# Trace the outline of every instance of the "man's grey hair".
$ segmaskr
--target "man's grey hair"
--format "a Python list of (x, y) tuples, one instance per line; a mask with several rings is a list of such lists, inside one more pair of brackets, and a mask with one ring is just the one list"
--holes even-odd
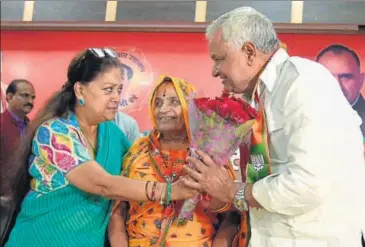
[(240, 7), (224, 14), (219, 17), (213, 23), (209, 25), (206, 31), (206, 36), (209, 41), (215, 36), (217, 32), (222, 32), (223, 41), (233, 46), (234, 48), (241, 49), (244, 43), (248, 41), (252, 42), (260, 52), (266, 53), (270, 53), (278, 48), (280, 43), (272, 22), (265, 16), (251, 7)]

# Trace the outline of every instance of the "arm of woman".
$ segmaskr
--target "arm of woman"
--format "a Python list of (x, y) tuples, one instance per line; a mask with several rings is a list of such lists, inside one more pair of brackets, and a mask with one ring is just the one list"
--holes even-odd
[[(121, 176), (114, 176), (108, 173), (94, 160), (90, 160), (74, 168), (66, 174), (66, 177), (72, 185), (84, 191), (94, 194), (100, 195), (111, 199), (124, 200), (130, 200), (143, 201), (147, 200), (145, 189), (145, 182), (143, 181), (129, 179)], [(160, 187), (164, 186), (164, 184), (159, 184)]]
[[(131, 200), (136, 201), (148, 201), (147, 194), (152, 195), (152, 186), (146, 187), (146, 181), (130, 179), (122, 176), (116, 176), (108, 174), (96, 161), (92, 160), (76, 167), (66, 174), (66, 178), (76, 187), (84, 191), (94, 194), (100, 195), (111, 199), (118, 200), (127, 201)], [(171, 200), (182, 200), (193, 197), (198, 194), (198, 192), (187, 187), (179, 180), (172, 185)], [(157, 183), (156, 198), (160, 198), (162, 193), (167, 185), (164, 183)]]
[(128, 237), (126, 229), (126, 224), (125, 226), (127, 211), (127, 204), (125, 203), (118, 203), (114, 209), (113, 209), (108, 227), (108, 234), (111, 247), (127, 247), (128, 245)]
[[(113, 199), (122, 200), (146, 201), (147, 199), (145, 186), (147, 182), (143, 181), (129, 179), (118, 175), (114, 176), (105, 171), (96, 161), (91, 158), (88, 152), (86, 144), (82, 141), (78, 132), (59, 121), (59, 122), (41, 125), (37, 131), (35, 138), (36, 142), (33, 143), (36, 154), (40, 156), (46, 164), (48, 164), (64, 175), (68, 181), (76, 187), (83, 191)], [(180, 181), (172, 185), (172, 199), (176, 200), (189, 198), (195, 195), (196, 191), (192, 190), (185, 186)], [(166, 184), (158, 183), (157, 197)], [(57, 128), (52, 128), (52, 125), (56, 125)], [(147, 193), (151, 193), (151, 187)]]

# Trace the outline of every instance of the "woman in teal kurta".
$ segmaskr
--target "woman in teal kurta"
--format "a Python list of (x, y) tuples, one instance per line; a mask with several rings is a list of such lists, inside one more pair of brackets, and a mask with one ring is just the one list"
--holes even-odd
[[(40, 126), (33, 139), (30, 172), (32, 177), (31, 190), (23, 201), (21, 210), (6, 246), (38, 247), (55, 246), (61, 246), (100, 247), (104, 245), (105, 233), (111, 209), (111, 200), (82, 191), (69, 183), (65, 176), (70, 170), (90, 160), (91, 158), (87, 148), (87, 142), (84, 138), (75, 114), (71, 113), (67, 118), (55, 118), (45, 122)], [(99, 124), (97, 140), (98, 146), (95, 159), (107, 172), (113, 175), (119, 175), (124, 154), (128, 151), (130, 143), (114, 122), (104, 122)]]
[[(22, 172), (24, 167), (29, 167), (29, 173), (31, 177), (30, 190), (22, 201), (15, 225), (10, 234), (6, 247), (103, 247), (107, 226), (111, 209), (111, 199), (145, 201), (154, 194), (158, 198), (166, 197), (167, 185), (160, 182), (152, 188), (146, 181), (133, 180), (119, 176), (123, 157), (130, 145), (126, 137), (113, 122), (118, 109), (123, 83), (123, 76), (120, 63), (116, 54), (109, 49), (89, 48), (78, 55), (71, 61), (67, 74), (67, 81), (60, 92), (56, 93), (46, 104), (44, 108), (31, 123), (19, 154), (19, 161), (14, 163)], [(187, 188), (179, 181), (172, 185), (171, 200), (181, 200), (197, 195), (197, 192)], [(14, 198), (22, 198), (24, 190), (18, 188), (19, 193), (15, 193)], [(26, 176), (19, 171), (19, 180)]]

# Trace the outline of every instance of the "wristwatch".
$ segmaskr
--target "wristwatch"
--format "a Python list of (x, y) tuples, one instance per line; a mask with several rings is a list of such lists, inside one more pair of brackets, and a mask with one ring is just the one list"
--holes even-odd
[(246, 183), (242, 183), (237, 191), (235, 196), (234, 199), (234, 205), (239, 211), (243, 212), (248, 210), (248, 206), (247, 202), (245, 198), (245, 193)]

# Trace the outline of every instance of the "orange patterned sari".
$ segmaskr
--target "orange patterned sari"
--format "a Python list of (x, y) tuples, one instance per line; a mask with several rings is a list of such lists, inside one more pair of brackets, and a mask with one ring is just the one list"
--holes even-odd
[[(165, 241), (165, 246), (182, 247), (190, 246), (193, 247), (209, 247), (215, 232), (213, 224), (217, 221), (216, 216), (199, 205), (195, 211), (193, 220), (183, 227), (178, 227), (173, 223), (168, 230), (164, 223), (170, 218), (176, 216), (183, 202), (174, 202), (172, 207), (165, 207), (160, 205), (159, 202), (130, 202), (129, 218), (126, 224), (129, 237), (129, 247), (141, 247), (158, 246), (162, 243), (161, 238), (164, 237)], [(187, 150), (180, 150), (176, 151), (170, 150), (160, 150), (162, 158), (158, 158), (153, 154), (151, 154), (151, 148), (159, 147), (158, 139), (159, 135), (157, 131), (153, 131), (149, 137), (144, 137), (137, 141), (125, 161), (125, 168), (123, 175), (133, 179), (152, 181), (166, 182), (163, 173), (168, 170), (175, 174), (176, 179), (180, 176), (187, 154)], [(161, 161), (163, 158), (166, 162)]]
[[(192, 220), (188, 222), (186, 226), (178, 227), (173, 221), (178, 214), (183, 202), (174, 202), (169, 206), (163, 206), (156, 202), (144, 202), (130, 201), (129, 218), (126, 223), (126, 226), (129, 238), (129, 247), (153, 247), (157, 246), (176, 247), (210, 247), (215, 233), (215, 226), (218, 222), (216, 213), (210, 212), (201, 205), (197, 206)], [(155, 129), (149, 136), (143, 137), (136, 141), (125, 158), (124, 162), (122, 175), (134, 179), (149, 181), (167, 182), (167, 180), (174, 181), (181, 175), (182, 167), (184, 166), (187, 154), (187, 150), (162, 150), (159, 141), (159, 132)], [(189, 128), (186, 97), (194, 90), (192, 86), (184, 81), (176, 78), (171, 78), (181, 104), (187, 132)], [(150, 102), (151, 116), (154, 111), (154, 94), (153, 92)], [(155, 88), (154, 93), (165, 77), (162, 76)], [(156, 126), (155, 118), (152, 116), (153, 125)]]

